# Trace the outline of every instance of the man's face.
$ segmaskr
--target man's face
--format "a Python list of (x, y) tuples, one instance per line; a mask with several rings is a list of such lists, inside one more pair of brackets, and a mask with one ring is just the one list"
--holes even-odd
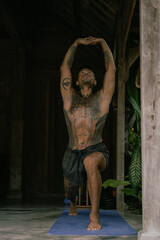
[(94, 74), (92, 70), (87, 68), (83, 68), (83, 70), (82, 68), (78, 74), (77, 86), (78, 85), (81, 87), (85, 85), (89, 86), (87, 87), (93, 87), (91, 86), (96, 85), (96, 82)]

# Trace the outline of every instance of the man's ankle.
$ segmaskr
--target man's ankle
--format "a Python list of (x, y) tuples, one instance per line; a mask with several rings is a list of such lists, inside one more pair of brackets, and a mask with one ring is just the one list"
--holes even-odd
[(91, 219), (99, 219), (99, 212), (95, 211), (97, 212), (91, 212), (89, 216), (90, 216)]

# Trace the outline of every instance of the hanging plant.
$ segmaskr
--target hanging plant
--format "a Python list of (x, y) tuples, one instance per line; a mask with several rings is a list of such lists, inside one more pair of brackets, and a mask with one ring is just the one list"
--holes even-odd
[(129, 180), (133, 188), (138, 188), (141, 184), (141, 151), (140, 147), (137, 147), (132, 155), (131, 160), (131, 162), (129, 168)]

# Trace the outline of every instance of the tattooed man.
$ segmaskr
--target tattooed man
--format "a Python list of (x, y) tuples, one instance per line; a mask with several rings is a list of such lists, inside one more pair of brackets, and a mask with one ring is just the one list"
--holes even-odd
[[(88, 37), (86, 38), (80, 38), (75, 41), (67, 51), (60, 69), (61, 75), (61, 91), (63, 102), (64, 113), (69, 135), (69, 143), (62, 162), (64, 177), (65, 196), (70, 199), (70, 208), (69, 215), (77, 215), (76, 204), (76, 200), (77, 190), (80, 185), (84, 184), (86, 177), (91, 203), (90, 222), (86, 230), (97, 230), (101, 229), (101, 224), (99, 218), (99, 206), (102, 182), (101, 177), (101, 173), (107, 166), (109, 154), (102, 140), (102, 132), (109, 109), (109, 106), (114, 92), (115, 84), (115, 66), (112, 54), (105, 40), (101, 38)], [(105, 67), (106, 71), (104, 77), (103, 88), (93, 94), (92, 89), (96, 82), (95, 76), (92, 70), (87, 67), (81, 69), (78, 73), (76, 84), (80, 89), (80, 93), (79, 95), (72, 86), (72, 79), (71, 68), (74, 58), (76, 50), (79, 44), (86, 45), (95, 45), (99, 43), (101, 44), (104, 57)]]

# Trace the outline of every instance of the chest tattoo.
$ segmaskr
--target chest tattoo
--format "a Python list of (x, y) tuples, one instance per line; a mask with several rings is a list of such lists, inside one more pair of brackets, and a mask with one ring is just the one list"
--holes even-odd
[(99, 94), (99, 92), (95, 94), (90, 96), (89, 98), (85, 99), (80, 96), (75, 92), (74, 91), (72, 98), (72, 104), (70, 110), (66, 112), (64, 109), (65, 118), (67, 125), (69, 136), (69, 144), (71, 148), (78, 149), (83, 149), (90, 145), (95, 144), (101, 141), (102, 136), (101, 138), (103, 127), (105, 122), (106, 116), (100, 117)]

